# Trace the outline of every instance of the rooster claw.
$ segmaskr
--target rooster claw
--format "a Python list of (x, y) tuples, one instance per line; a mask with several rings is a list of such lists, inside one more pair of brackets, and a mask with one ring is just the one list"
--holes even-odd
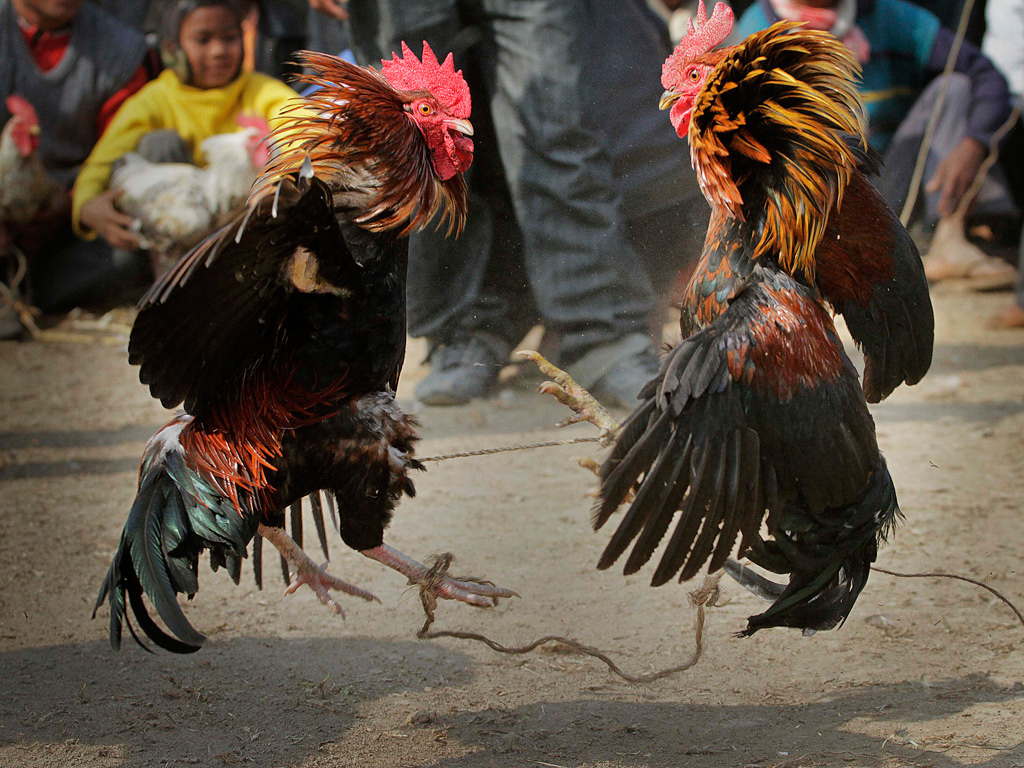
[(320, 601), (336, 614), (344, 618), (345, 614), (342, 608), (330, 595), (331, 589), (370, 601), (381, 602), (373, 593), (336, 577), (326, 572), (327, 562), (318, 567), (289, 535), (281, 528), (261, 524), (258, 529), (259, 534), (277, 548), (290, 567), (290, 582), (284, 594), (293, 594), (303, 585), (309, 586), (317, 595)]
[(609, 441), (619, 426), (608, 412), (587, 390), (582, 387), (564, 371), (553, 365), (537, 352), (528, 350), (517, 353), (535, 363), (544, 375), (549, 376), (553, 380), (544, 382), (537, 388), (540, 393), (550, 395), (574, 411), (574, 414), (561, 421), (557, 426), (562, 427), (585, 421), (592, 423), (602, 431), (602, 441)]
[(427, 586), (435, 595), (442, 598), (460, 601), (477, 607), (492, 608), (496, 606), (499, 598), (521, 597), (515, 591), (497, 586), (489, 583), (460, 579), (446, 575)]
[(321, 603), (344, 619), (345, 613), (342, 607), (330, 595), (330, 590), (334, 590), (370, 601), (382, 602), (373, 593), (336, 577), (326, 572), (327, 562), (318, 567), (309, 562), (300, 564), (297, 571), (292, 573), (291, 581), (284, 594), (293, 594), (303, 585), (309, 586), (317, 595)]
[(389, 567), (406, 576), (410, 584), (419, 586), (422, 595), (427, 595), (460, 601), (476, 607), (491, 608), (495, 606), (500, 598), (519, 597), (518, 593), (495, 585), (487, 581), (464, 577), (458, 578), (447, 575), (447, 570), (453, 558), (450, 554), (440, 555), (432, 566), (428, 567), (385, 543), (378, 547), (360, 552), (365, 556)]

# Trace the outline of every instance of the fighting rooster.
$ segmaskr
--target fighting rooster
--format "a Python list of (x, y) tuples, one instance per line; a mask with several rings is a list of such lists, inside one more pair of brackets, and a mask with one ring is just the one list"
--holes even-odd
[[(857, 66), (845, 47), (831, 36), (784, 22), (751, 36), (735, 47), (712, 51), (732, 30), (732, 11), (720, 3), (709, 20), (701, 3), (695, 24), (664, 65), (662, 103), (679, 135), (689, 139), (692, 161), (712, 211), (704, 250), (683, 302), (683, 341), (666, 356), (658, 377), (641, 392), (642, 403), (619, 430), (613, 451), (600, 469), (601, 487), (594, 527), (600, 527), (636, 492), (597, 567), (608, 568), (632, 546), (623, 571), (634, 574), (651, 558), (675, 522), (653, 576), (654, 586), (725, 567), (748, 588), (775, 602), (766, 612), (750, 618), (744, 635), (774, 625), (816, 630), (838, 627), (849, 613), (865, 583), (878, 546), (900, 516), (894, 486), (878, 448), (866, 401), (878, 402), (902, 382), (917, 383), (931, 365), (933, 316), (919, 254), (902, 226), (866, 179), (877, 163), (866, 142), (861, 108), (855, 90)], [(841, 314), (865, 357), (863, 386), (836, 333), (829, 307)], [(729, 559), (738, 538), (740, 554), (772, 572), (789, 575), (788, 586), (770, 581)]]
[[(383, 532), (400, 497), (415, 494), (410, 471), (423, 468), (414, 457), (415, 422), (395, 404), (394, 395), (405, 351), (406, 235), (441, 214), (453, 230), (462, 227), (466, 203), (465, 171), (472, 159), (469, 89), (449, 56), (441, 65), (425, 43), (422, 62), (403, 44), (403, 57), (384, 62), (380, 74), (326, 55), (305, 53), (301, 62), (318, 73), (307, 78), (321, 88), (274, 133), (275, 158), (262, 175), (246, 209), (177, 264), (145, 296), (129, 344), (130, 362), (140, 365), (140, 378), (167, 408), (183, 402), (185, 410), (150, 441), (143, 458), (138, 493), (96, 605), (111, 601), (110, 640), (118, 648), (129, 602), (138, 625), (159, 646), (175, 652), (195, 652), (206, 639), (184, 618), (175, 593), (196, 593), (198, 556), (208, 548), (212, 566), (226, 566), (237, 581), (241, 558), (257, 532), (277, 547), (293, 571), (291, 590), (308, 583), (326, 605), (341, 613), (329, 589), (372, 600), (372, 594), (320, 570), (284, 531), (284, 507), (323, 488), (336, 497), (341, 537), (349, 546), (415, 580), (424, 577), (428, 568), (383, 543)], [(438, 595), (485, 607), (513, 593), (501, 588), (447, 578), (437, 586)], [(172, 636), (148, 614), (142, 594), (146, 594)]]

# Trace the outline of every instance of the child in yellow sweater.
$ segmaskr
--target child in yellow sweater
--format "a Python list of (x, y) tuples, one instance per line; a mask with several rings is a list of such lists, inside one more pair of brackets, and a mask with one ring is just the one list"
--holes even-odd
[(85, 162), (75, 182), (72, 214), (76, 233), (87, 239), (98, 235), (117, 249), (138, 249), (139, 238), (131, 229), (133, 219), (116, 208), (117, 191), (108, 190), (112, 164), (126, 153), (135, 150), (145, 135), (160, 131), (175, 131), (187, 156), (178, 159), (204, 165), (200, 142), (213, 135), (237, 130), (239, 116), (261, 117), (274, 126), (274, 120), (294, 93), (286, 84), (265, 75), (241, 70), (243, 52), (240, 8), (229, 0), (183, 0), (178, 3), (174, 33), (164, 42), (164, 54), (170, 54), (173, 65), (125, 102)]

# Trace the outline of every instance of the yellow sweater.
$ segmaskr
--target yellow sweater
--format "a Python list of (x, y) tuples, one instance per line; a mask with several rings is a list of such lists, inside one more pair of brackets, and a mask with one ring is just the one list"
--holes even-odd
[(134, 150), (143, 135), (153, 130), (172, 129), (180, 134), (190, 149), (197, 164), (204, 165), (206, 160), (201, 156), (200, 143), (209, 136), (239, 130), (235, 119), (241, 114), (261, 116), (276, 127), (275, 119), (295, 92), (281, 81), (259, 73), (245, 72), (225, 87), (205, 90), (184, 85), (172, 70), (165, 71), (125, 101), (81, 168), (73, 190), (73, 222), (76, 233), (87, 238), (95, 237), (95, 233), (81, 230), (80, 213), (83, 204), (105, 191), (109, 183), (112, 163), (126, 153)]

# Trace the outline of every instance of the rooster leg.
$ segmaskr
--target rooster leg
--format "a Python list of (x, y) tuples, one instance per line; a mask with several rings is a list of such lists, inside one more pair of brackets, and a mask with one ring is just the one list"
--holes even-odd
[[(519, 595), (511, 590), (467, 579), (461, 580), (446, 575), (439, 579), (434, 588), (435, 594), (442, 598), (457, 600), (479, 607), (495, 607), (498, 598), (506, 598)], [(361, 551), (364, 556), (381, 563), (397, 571), (407, 577), (411, 584), (418, 584), (426, 577), (430, 569), (426, 566), (388, 545), (384, 544), (375, 548)]]
[(552, 364), (536, 351), (522, 351), (518, 353), (534, 362), (544, 375), (551, 377), (551, 381), (544, 382), (537, 388), (540, 393), (552, 395), (560, 402), (573, 410), (575, 414), (556, 425), (562, 427), (584, 421), (592, 423), (602, 431), (602, 439), (609, 442), (619, 425), (608, 412), (587, 390), (582, 387), (568, 374)]
[(344, 610), (329, 594), (329, 590), (335, 590), (367, 600), (380, 602), (378, 598), (370, 592), (327, 573), (322, 566), (317, 566), (286, 532), (283, 528), (272, 527), (261, 524), (258, 529), (260, 535), (274, 545), (289, 565), (291, 574), (291, 582), (286, 590), (286, 594), (293, 594), (303, 585), (308, 585), (317, 595), (321, 602), (335, 613), (344, 617)]

